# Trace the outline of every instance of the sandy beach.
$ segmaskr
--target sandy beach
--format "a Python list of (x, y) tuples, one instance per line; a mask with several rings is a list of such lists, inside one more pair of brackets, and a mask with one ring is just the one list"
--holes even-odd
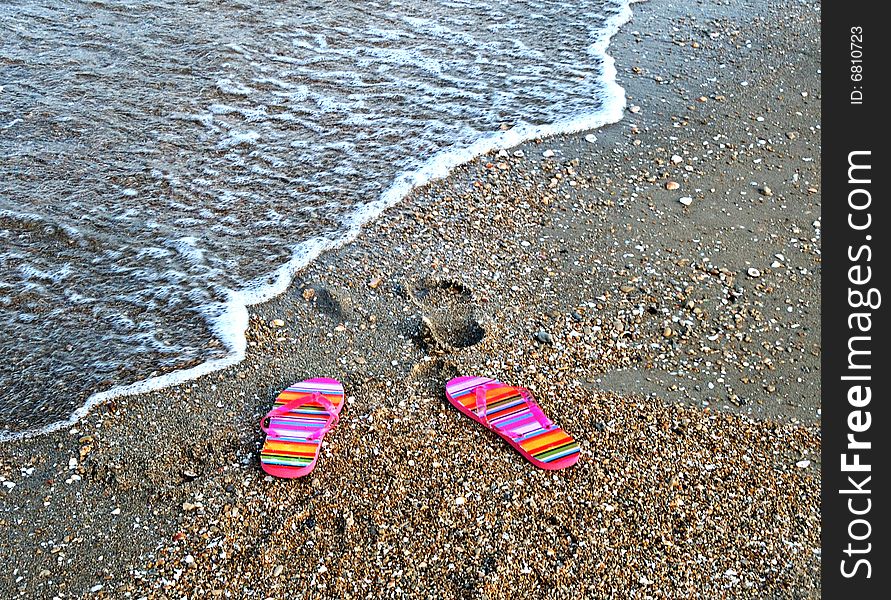
[[(9, 598), (518, 598), (816, 598), (820, 596), (820, 3), (747, 1), (690, 4), (653, 0), (633, 5), (634, 15), (609, 46), (629, 103), (623, 121), (599, 130), (539, 140), (479, 158), (414, 193), (366, 228), (358, 240), (319, 258), (279, 298), (251, 308), (248, 356), (241, 364), (183, 385), (98, 406), (75, 427), (0, 446), (0, 595)], [(444, 382), (460, 374), (482, 374), (531, 389), (546, 413), (581, 442), (581, 460), (565, 472), (538, 471), (498, 437), (458, 413), (444, 398)], [(259, 421), (281, 388), (316, 375), (343, 381), (348, 400), (339, 425), (327, 437), (316, 471), (300, 480), (273, 480), (258, 467)]]

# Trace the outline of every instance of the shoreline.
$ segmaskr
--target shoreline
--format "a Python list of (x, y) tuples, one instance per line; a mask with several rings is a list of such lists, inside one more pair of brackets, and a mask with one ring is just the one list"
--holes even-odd
[(446, 178), (454, 169), (493, 152), (512, 149), (535, 139), (595, 130), (621, 120), (625, 110), (624, 89), (616, 83), (614, 60), (607, 52), (611, 40), (632, 17), (630, 5), (643, 0), (630, 0), (625, 8), (607, 20), (606, 26), (590, 45), (602, 51), (605, 64), (604, 73), (598, 82), (604, 89), (604, 106), (599, 110), (546, 125), (524, 125), (484, 136), (467, 148), (444, 148), (412, 171), (400, 173), (378, 199), (356, 211), (349, 220), (343, 234), (335, 240), (319, 237), (307, 240), (295, 248), (291, 260), (239, 290), (229, 290), (230, 298), (222, 315), (206, 323), (208, 330), (217, 334), (213, 340), (227, 347), (229, 354), (220, 358), (212, 358), (189, 367), (165, 371), (159, 375), (97, 391), (89, 395), (82, 405), (65, 418), (33, 428), (18, 431), (0, 430), (0, 444), (11, 441), (32, 438), (73, 426), (95, 407), (118, 398), (148, 393), (183, 384), (239, 364), (244, 360), (246, 352), (246, 333), (250, 308), (271, 301), (290, 289), (298, 273), (307, 268), (324, 253), (336, 251), (360, 238), (364, 229), (394, 206), (409, 199), (413, 192), (438, 179)]
[[(703, 6), (695, 19), (668, 3), (641, 3), (610, 45), (631, 108), (622, 121), (585, 135), (562, 135), (483, 156), (430, 183), (365, 227), (359, 239), (321, 256), (297, 276), (285, 294), (251, 308), (245, 361), (182, 385), (105, 402), (70, 430), (4, 444), (0, 452), (0, 475), (15, 485), (0, 492), (6, 549), (1, 589), (9, 596), (179, 597), (229, 592), (278, 597), (298, 588), (318, 597), (436, 593), (445, 597), (510, 597), (513, 592), (557, 588), (572, 596), (605, 597), (619, 589), (647, 595), (686, 594), (793, 598), (819, 597), (819, 234), (819, 83), (818, 18), (807, 4)], [(582, 461), (560, 476), (534, 470), (504, 444), (447, 406), (440, 389), (449, 376), (482, 372), (531, 389), (549, 415), (582, 441)], [(344, 419), (329, 436), (315, 473), (299, 481), (267, 481), (257, 465), (258, 421), (279, 389), (310, 375), (337, 377), (348, 390)], [(779, 41), (759, 22), (784, 15), (790, 28)]]

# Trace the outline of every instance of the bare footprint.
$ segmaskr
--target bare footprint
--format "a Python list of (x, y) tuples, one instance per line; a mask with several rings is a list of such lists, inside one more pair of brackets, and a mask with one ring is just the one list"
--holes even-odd
[(441, 358), (423, 360), (416, 364), (409, 375), (408, 381), (411, 385), (420, 386), (421, 391), (432, 397), (442, 396), (442, 391), (445, 387), (447, 382), (460, 374), (456, 366), (450, 362)]
[(484, 339), (486, 333), (476, 316), (476, 307), (471, 290), (462, 284), (453, 281), (427, 279), (417, 285), (406, 287), (407, 294), (411, 301), (419, 308), (421, 315), (417, 328), (417, 341), (428, 349), (441, 354), (450, 351), (475, 345)]
[(318, 284), (306, 284), (300, 281), (296, 287), (303, 296), (304, 300), (312, 303), (319, 313), (337, 322), (351, 321), (354, 319), (353, 302), (347, 290), (322, 286)]

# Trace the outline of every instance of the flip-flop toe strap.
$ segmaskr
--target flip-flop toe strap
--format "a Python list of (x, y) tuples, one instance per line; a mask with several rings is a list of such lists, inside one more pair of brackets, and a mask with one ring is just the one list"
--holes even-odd
[(307, 439), (317, 439), (323, 436), (335, 426), (339, 420), (339, 413), (333, 403), (319, 392), (314, 392), (310, 395), (304, 395), (280, 406), (274, 408), (261, 418), (260, 425), (262, 430), (268, 435), (274, 437), (281, 437), (271, 425), (271, 418), (278, 416), (282, 416), (299, 407), (311, 403), (317, 403), (321, 405), (328, 411), (329, 415), (325, 425), (310, 435)]
[(551, 429), (555, 424), (546, 416), (532, 396), (530, 392), (526, 388), (516, 387), (520, 394), (526, 401), (531, 414), (535, 417), (543, 429)]
[[(538, 422), (542, 429), (548, 430), (556, 426), (543, 412), (529, 391), (525, 388), (513, 386), (506, 386), (503, 384), (495, 382), (490, 382), (476, 387), (475, 389), (476, 407), (476, 414), (482, 421), (485, 426), (490, 429), (496, 429), (496, 426), (492, 425), (488, 418), (487, 411), (487, 390), (506, 387), (513, 387), (520, 395), (524, 399), (531, 414)], [(517, 437), (509, 427), (502, 431), (513, 438)]]
[(476, 409), (476, 413), (486, 427), (491, 429), (492, 427), (487, 416), (487, 390), (500, 386), (498, 384), (486, 383), (475, 388)]

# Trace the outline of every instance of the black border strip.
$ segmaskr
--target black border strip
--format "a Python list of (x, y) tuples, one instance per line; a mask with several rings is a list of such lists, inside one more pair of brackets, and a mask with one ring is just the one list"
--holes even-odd
[(891, 27), (879, 14), (880, 3), (856, 2), (825, 2), (822, 9), (822, 403), (823, 490), (822, 495), (822, 582), (824, 598), (888, 598), (891, 569), (887, 547), (891, 540), (888, 531), (889, 454), (887, 440), (889, 432), (889, 363), (883, 348), (889, 341), (885, 302), (891, 302), (886, 278), (891, 266), (886, 260), (891, 221), (887, 208), (887, 183), (891, 170), (883, 137), (891, 106), (883, 96)]

